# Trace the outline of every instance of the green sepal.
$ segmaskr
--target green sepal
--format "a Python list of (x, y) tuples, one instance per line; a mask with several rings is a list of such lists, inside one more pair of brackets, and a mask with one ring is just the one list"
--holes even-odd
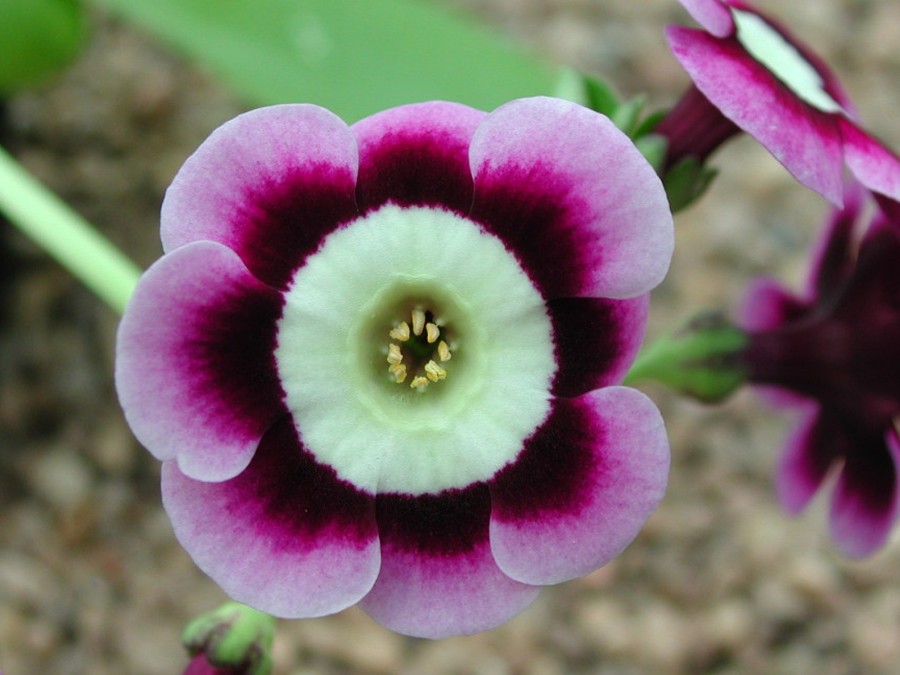
[(609, 117), (614, 118), (621, 104), (618, 96), (612, 88), (604, 82), (596, 78), (583, 75), (582, 79), (586, 97), (585, 103), (588, 107)]
[(659, 110), (648, 115), (641, 120), (635, 129), (632, 137), (636, 139), (652, 134), (659, 122), (667, 115), (668, 111), (666, 110)]
[(554, 96), (575, 102), (610, 118), (614, 118), (621, 104), (620, 99), (611, 86), (595, 77), (567, 67), (560, 68), (554, 91)]
[(682, 394), (710, 403), (720, 402), (746, 383), (747, 374), (741, 358), (748, 341), (747, 333), (729, 322), (720, 313), (707, 313), (697, 317), (682, 330), (672, 335), (661, 338), (640, 353), (624, 382), (629, 385), (642, 381), (652, 381), (660, 383)]
[(664, 116), (664, 112), (656, 113), (641, 118), (647, 99), (645, 95), (641, 94), (623, 101), (611, 86), (595, 77), (583, 74), (566, 68), (562, 73), (557, 89), (557, 95), (577, 102), (610, 118), (617, 127), (633, 139), (637, 139), (648, 134)]
[(0, 95), (8, 95), (24, 87), (38, 83), (67, 64), (84, 44), (87, 31), (85, 12), (78, 0), (1, 0), (0, 5)]
[(630, 137), (635, 139), (635, 133), (641, 124), (641, 114), (646, 104), (646, 96), (641, 94), (633, 97), (621, 103), (611, 117), (616, 126)]
[(235, 668), (248, 675), (270, 675), (272, 668), (271, 648), (274, 638), (275, 620), (272, 616), (235, 602), (228, 602), (216, 609), (192, 620), (185, 628), (182, 634), (182, 642), (192, 656), (202, 652), (210, 664), (218, 668)]
[(658, 135), (650, 134), (636, 137), (634, 141), (635, 145), (644, 156), (658, 174), (662, 169), (664, 163), (668, 145), (667, 140), (663, 137)]
[(676, 212), (682, 210), (690, 205), (704, 193), (718, 173), (718, 170), (702, 163), (696, 157), (686, 157), (666, 171), (663, 177), (663, 181), (672, 211)]

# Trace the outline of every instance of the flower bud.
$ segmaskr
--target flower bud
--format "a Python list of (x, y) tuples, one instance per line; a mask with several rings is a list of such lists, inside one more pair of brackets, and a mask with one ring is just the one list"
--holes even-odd
[(236, 602), (228, 602), (212, 612), (202, 615), (189, 623), (182, 634), (182, 641), (192, 657), (183, 675), (268, 675), (272, 669), (271, 648), (274, 636), (275, 618)]

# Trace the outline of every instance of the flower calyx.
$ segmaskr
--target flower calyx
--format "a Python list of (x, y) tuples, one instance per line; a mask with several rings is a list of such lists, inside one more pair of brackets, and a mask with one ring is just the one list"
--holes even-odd
[(708, 312), (697, 316), (682, 329), (673, 335), (660, 338), (639, 356), (626, 379), (626, 384), (649, 380), (661, 383), (681, 393), (708, 403), (716, 403), (724, 400), (746, 382), (747, 374), (741, 358), (748, 342), (747, 333), (732, 324), (719, 312)]

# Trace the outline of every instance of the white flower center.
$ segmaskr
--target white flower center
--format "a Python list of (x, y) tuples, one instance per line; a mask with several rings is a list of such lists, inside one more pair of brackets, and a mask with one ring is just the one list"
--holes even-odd
[(843, 111), (843, 107), (830, 95), (825, 91), (823, 79), (818, 72), (795, 47), (762, 18), (753, 13), (732, 8), (737, 30), (737, 38), (749, 53), (804, 101), (824, 112), (836, 112)]
[(288, 407), (306, 448), (342, 478), (369, 492), (433, 493), (487, 479), (516, 457), (524, 441), (547, 416), (555, 364), (551, 327), (543, 299), (503, 243), (468, 220), (440, 209), (387, 206), (335, 231), (295, 274), (278, 328), (277, 364)]

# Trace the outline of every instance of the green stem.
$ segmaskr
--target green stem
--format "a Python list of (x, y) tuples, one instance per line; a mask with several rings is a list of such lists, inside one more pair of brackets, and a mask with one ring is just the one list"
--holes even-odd
[(141, 273), (140, 269), (87, 222), (32, 176), (0, 147), (0, 210), (9, 220), (66, 268), (118, 313), (122, 313)]

